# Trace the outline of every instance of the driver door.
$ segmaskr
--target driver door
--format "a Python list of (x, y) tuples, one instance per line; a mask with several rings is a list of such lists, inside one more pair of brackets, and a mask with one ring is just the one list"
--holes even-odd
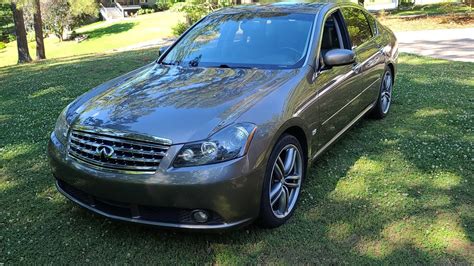
[(344, 128), (353, 118), (353, 114), (347, 111), (346, 107), (351, 101), (353, 96), (354, 78), (356, 74), (352, 69), (352, 65), (330, 67), (326, 67), (322, 59), (325, 53), (332, 49), (348, 49), (349, 43), (343, 25), (342, 15), (339, 10), (327, 17), (324, 25), (322, 41), (321, 42), (319, 56), (319, 69), (315, 81), (312, 85), (317, 90), (317, 94), (315, 104), (318, 115), (316, 121), (315, 129), (312, 142), (312, 150), (317, 152), (316, 156), (330, 144)]

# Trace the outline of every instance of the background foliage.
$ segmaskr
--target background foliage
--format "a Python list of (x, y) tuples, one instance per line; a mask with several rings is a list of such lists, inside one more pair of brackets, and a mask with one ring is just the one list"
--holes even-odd
[(178, 36), (182, 34), (188, 28), (206, 15), (216, 10), (233, 4), (232, 0), (187, 0), (184, 2), (176, 3), (173, 7), (174, 10), (180, 12), (185, 12), (186, 22), (179, 23), (173, 27), (173, 33)]
[(0, 42), (7, 42), (14, 38), (14, 27), (12, 13), (9, 4), (1, 3), (0, 4)]
[(98, 3), (94, 0), (47, 0), (42, 3), (43, 23), (44, 21), (45, 28), (53, 33), (61, 40), (63, 40), (65, 31), (70, 30), (82, 24), (91, 17), (98, 17)]

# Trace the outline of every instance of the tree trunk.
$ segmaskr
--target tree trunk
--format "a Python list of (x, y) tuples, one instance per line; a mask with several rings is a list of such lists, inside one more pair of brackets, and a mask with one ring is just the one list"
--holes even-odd
[(16, 35), (17, 39), (18, 59), (18, 63), (22, 63), (31, 62), (32, 60), (29, 53), (28, 44), (27, 40), (25, 27), (24, 22), (23, 13), (22, 9), (18, 9), (15, 2), (11, 2), (11, 7), (13, 15)]
[(45, 54), (44, 39), (42, 25), (42, 21), (40, 5), (40, 0), (35, 0), (34, 2), (35, 12), (33, 16), (35, 33), (36, 45), (36, 59), (39, 60), (47, 58)]

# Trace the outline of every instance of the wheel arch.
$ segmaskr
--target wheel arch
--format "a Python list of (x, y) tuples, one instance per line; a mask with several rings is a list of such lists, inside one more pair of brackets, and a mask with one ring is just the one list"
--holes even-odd
[(311, 136), (308, 129), (303, 120), (299, 117), (294, 117), (287, 121), (282, 125), (280, 127), (276, 132), (272, 140), (271, 145), (271, 150), (270, 148), (268, 156), (270, 155), (279, 138), (285, 134), (289, 134), (297, 138), (301, 145), (303, 149), (304, 154), (307, 161), (311, 154)]
[(392, 73), (392, 83), (394, 83), (395, 79), (395, 75), (396, 75), (395, 71), (395, 67), (393, 63), (394, 62), (389, 62), (387, 65), (387, 67), (389, 67)]
[(287, 134), (291, 135), (297, 138), (300, 143), (300, 144), (302, 147), (305, 158), (307, 159), (309, 155), (308, 156), (308, 151), (309, 147), (308, 146), (308, 142), (307, 137), (304, 131), (301, 127), (297, 126), (292, 126), (288, 128), (282, 133), (282, 135)]

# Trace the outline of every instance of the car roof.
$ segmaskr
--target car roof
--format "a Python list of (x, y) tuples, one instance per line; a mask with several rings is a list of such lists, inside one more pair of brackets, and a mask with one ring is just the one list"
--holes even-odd
[(287, 13), (303, 13), (316, 14), (320, 12), (323, 7), (336, 6), (342, 4), (350, 4), (356, 6), (358, 6), (349, 1), (331, 0), (321, 1), (307, 3), (281, 2), (269, 4), (245, 5), (234, 6), (221, 9), (213, 13), (216, 14), (235, 14), (249, 12), (271, 12), (280, 13), (278, 12)]

